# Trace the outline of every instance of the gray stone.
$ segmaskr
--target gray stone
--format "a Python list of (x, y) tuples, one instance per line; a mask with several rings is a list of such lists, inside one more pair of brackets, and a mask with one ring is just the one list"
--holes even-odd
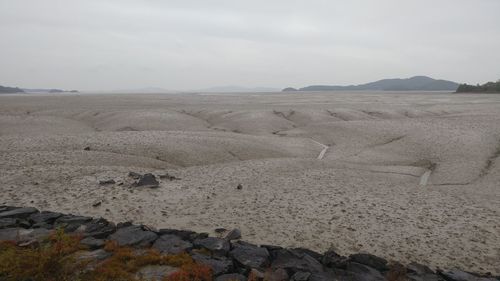
[(35, 213), (31, 215), (30, 214), (29, 220), (33, 222), (35, 224), (42, 223), (46, 223), (50, 224), (54, 223), (55, 220), (62, 216), (62, 214), (61, 213), (53, 212), (42, 211), (41, 213)]
[(349, 262), (346, 267), (346, 271), (352, 274), (353, 274), (354, 280), (365, 281), (384, 281), (385, 279), (383, 275), (380, 272), (373, 268), (366, 265), (353, 262)]
[(88, 248), (93, 250), (96, 249), (102, 248), (105, 244), (105, 241), (101, 239), (97, 239), (92, 237), (87, 237), (83, 239), (82, 239), (80, 243), (83, 245), (87, 246)]
[(345, 267), (347, 262), (347, 258), (339, 255), (334, 251), (332, 250), (328, 250), (328, 251), (324, 253), (321, 259), (321, 263), (326, 266), (328, 267), (335, 268), (343, 268)]
[(116, 230), (116, 226), (112, 223), (102, 218), (98, 218), (100, 219), (93, 219), (93, 220), (89, 222), (84, 224), (83, 235), (86, 237), (92, 237), (100, 239), (106, 238), (110, 235), (114, 233)]
[(297, 272), (292, 276), (291, 281), (307, 281), (311, 275), (312, 274), (308, 272), (304, 272), (300, 271), (298, 272)]
[(228, 232), (224, 237), (225, 240), (229, 241), (239, 239), (241, 238), (241, 232), (240, 230), (235, 228)]
[(106, 259), (111, 256), (113, 254), (102, 249), (97, 249), (99, 250), (89, 251), (80, 251), (76, 253), (75, 254), (76, 258), (80, 260), (89, 260), (93, 261), (98, 260), (102, 260)]
[(205, 265), (211, 268), (214, 275), (215, 276), (216, 276), (229, 272), (233, 267), (233, 262), (229, 259), (225, 257), (216, 256), (212, 257), (203, 255), (202, 254), (194, 253), (192, 257), (197, 263)]
[(139, 226), (129, 226), (122, 228), (118, 229), (115, 233), (109, 236), (109, 239), (117, 242), (119, 246), (137, 246), (141, 247), (148, 246), (157, 239), (157, 235), (153, 232), (144, 230)]
[(244, 275), (233, 273), (231, 274), (224, 274), (219, 276), (214, 280), (217, 281), (247, 281), (247, 279)]
[(275, 269), (278, 268), (283, 268), (288, 270), (294, 273), (300, 271), (315, 273), (319, 272), (323, 272), (323, 268), (320, 262), (309, 255), (302, 252), (297, 252), (293, 250), (283, 249), (274, 252), (275, 257), (272, 262), (271, 267)]
[(32, 240), (41, 240), (46, 238), (50, 235), (51, 231), (44, 229), (35, 229), (13, 228), (7, 228), (5, 229), (0, 229), (0, 241), (7, 241), (24, 242)]
[(223, 255), (224, 255), (229, 251), (230, 247), (230, 246), (229, 242), (223, 239), (212, 237), (207, 237), (209, 238), (199, 239), (195, 240), (193, 244), (195, 246), (199, 248), (204, 248), (209, 250), (216, 254)]
[(137, 187), (142, 187), (157, 188), (159, 185), (159, 183), (154, 175), (150, 173), (148, 173), (143, 175), (139, 178), (139, 179), (136, 184)]
[(152, 247), (156, 249), (162, 253), (163, 254), (177, 254), (189, 251), (194, 246), (189, 242), (185, 241), (181, 239), (177, 236), (169, 234), (167, 234), (159, 237), (155, 242)]
[(258, 247), (254, 245), (247, 243), (239, 242), (233, 244), (233, 250), (231, 250), (229, 255), (240, 264), (248, 269), (255, 268), (259, 269), (263, 269), (268, 266), (269, 262), (270, 255), (266, 248)]
[(18, 208), (5, 211), (0, 213), (0, 219), (3, 218), (15, 218), (24, 219), (28, 217), (32, 214), (40, 212), (35, 208), (29, 207), (27, 208)]
[(0, 229), (6, 228), (13, 227), (17, 225), (17, 219), (13, 218), (4, 218), (0, 219)]
[(159, 281), (163, 280), (170, 275), (178, 271), (179, 270), (178, 268), (164, 265), (148, 265), (139, 269), (136, 274), (136, 278), (140, 280), (149, 281)]
[(440, 272), (440, 275), (444, 277), (446, 280), (451, 281), (499, 281), (495, 278), (482, 277), (476, 276), (470, 273), (458, 270), (450, 270), (452, 271)]
[(387, 265), (387, 261), (385, 259), (378, 257), (374, 255), (363, 253), (357, 253), (359, 254), (354, 254), (350, 256), (349, 255), (349, 260), (353, 262), (369, 266), (370, 267), (374, 268), (380, 271), (385, 271), (389, 269)]

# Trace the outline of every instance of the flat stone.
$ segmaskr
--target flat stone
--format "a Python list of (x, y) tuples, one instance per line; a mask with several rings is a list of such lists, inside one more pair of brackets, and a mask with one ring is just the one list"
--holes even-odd
[(247, 243), (239, 242), (233, 244), (233, 250), (230, 251), (229, 255), (240, 264), (248, 269), (255, 268), (259, 269), (263, 269), (268, 266), (270, 257), (268, 250), (266, 248), (258, 247), (254, 245)]
[(345, 267), (347, 262), (347, 258), (342, 256), (341, 256), (334, 251), (332, 250), (328, 250), (328, 251), (324, 253), (321, 259), (321, 263), (324, 265), (328, 267), (335, 268), (343, 268)]
[(481, 277), (477, 276), (470, 273), (458, 270), (450, 270), (452, 271), (440, 272), (438, 273), (444, 278), (449, 281), (497, 281), (499, 280), (495, 278)]
[(24, 219), (28, 217), (32, 214), (40, 212), (38, 210), (38, 209), (30, 207), (26, 208), (18, 208), (5, 211), (0, 213), (0, 219), (3, 218), (15, 218)]
[(193, 244), (195, 246), (199, 248), (203, 248), (207, 249), (216, 254), (224, 255), (229, 251), (230, 247), (230, 246), (229, 242), (223, 239), (212, 237), (207, 237), (209, 238), (199, 239), (195, 240)]
[(166, 234), (171, 234), (179, 237), (183, 240), (189, 241), (192, 242), (197, 239), (203, 239), (208, 237), (208, 233), (197, 233), (193, 231), (184, 230), (168, 229), (161, 229), (157, 232), (161, 235)]
[(154, 243), (152, 247), (157, 250), (164, 254), (177, 254), (189, 251), (193, 247), (192, 243), (185, 241), (181, 239), (177, 236), (169, 234), (167, 234), (159, 237)]
[(101, 248), (105, 245), (105, 241), (101, 239), (97, 239), (92, 237), (86, 237), (80, 241), (81, 244), (86, 246), (90, 249), (92, 249), (92, 250)]
[(231, 273), (233, 274), (224, 274), (219, 276), (214, 280), (217, 281), (247, 281), (247, 278), (243, 275), (235, 273)]
[(136, 274), (136, 278), (140, 280), (149, 281), (158, 281), (163, 280), (170, 275), (178, 271), (179, 270), (178, 268), (164, 265), (148, 265), (139, 269)]
[(301, 271), (297, 272), (291, 277), (291, 281), (308, 281), (308, 280), (311, 275), (312, 274), (308, 272), (304, 272)]
[(350, 256), (349, 255), (349, 260), (353, 262), (369, 266), (380, 271), (385, 271), (389, 269), (387, 265), (387, 260), (381, 258), (374, 255), (363, 253), (357, 253), (359, 254), (354, 254)]
[(93, 261), (98, 260), (102, 260), (107, 259), (107, 258), (112, 256), (112, 253), (108, 252), (103, 249), (97, 249), (99, 250), (89, 251), (80, 251), (76, 253), (75, 254), (76, 258), (80, 260), (89, 260)]
[(14, 218), (3, 218), (1, 219), (0, 220), (0, 229), (12, 227), (14, 227), (18, 224), (17, 223), (18, 220)]
[(54, 223), (54, 221), (63, 215), (63, 214), (55, 212), (43, 211), (40, 213), (35, 213), (31, 215), (30, 214), (29, 220), (32, 221), (34, 224), (43, 223), (41, 222), (50, 224)]
[(116, 226), (112, 223), (102, 218), (98, 218), (84, 224), (83, 235), (86, 237), (93, 237), (99, 239), (107, 238), (109, 235), (113, 234), (116, 230)]
[(353, 262), (349, 262), (346, 267), (346, 271), (354, 275), (354, 280), (365, 281), (384, 281), (386, 280), (382, 274), (380, 272), (373, 268), (366, 265)]
[(144, 230), (139, 226), (129, 226), (122, 228), (118, 229), (115, 233), (109, 236), (109, 239), (117, 242), (119, 246), (136, 246), (143, 247), (148, 246), (157, 239), (157, 235), (153, 232)]
[(297, 252), (293, 250), (283, 249), (274, 252), (275, 257), (271, 264), (272, 269), (283, 268), (289, 270), (292, 274), (299, 271), (315, 273), (319, 272), (323, 272), (323, 268), (320, 262), (309, 255), (302, 252)]
[(46, 238), (50, 235), (51, 231), (42, 228), (38, 229), (11, 228), (6, 228), (4, 229), (0, 229), (0, 241), (7, 241), (24, 242), (32, 240), (41, 240)]
[(205, 265), (211, 268), (214, 276), (216, 276), (229, 272), (233, 267), (233, 261), (225, 257), (216, 256), (212, 257), (203, 255), (202, 254), (194, 253), (192, 257), (197, 263)]

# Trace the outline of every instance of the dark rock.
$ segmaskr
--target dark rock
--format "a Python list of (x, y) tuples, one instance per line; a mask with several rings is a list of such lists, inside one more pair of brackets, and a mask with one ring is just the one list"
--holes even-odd
[(148, 265), (139, 269), (136, 274), (136, 278), (139, 280), (148, 281), (155, 281), (164, 280), (170, 275), (178, 271), (179, 270), (178, 268), (164, 265)]
[(128, 177), (132, 178), (133, 179), (139, 179), (141, 176), (141, 174), (134, 172), (129, 172)]
[(167, 234), (159, 237), (155, 242), (152, 247), (156, 249), (162, 253), (163, 254), (177, 254), (189, 251), (194, 246), (189, 242), (185, 241), (181, 239), (177, 236), (171, 234)]
[(243, 188), (241, 184), (238, 184), (237, 187), (238, 190), (241, 190)]
[(293, 250), (284, 249), (276, 251), (275, 255), (275, 259), (272, 261), (271, 266), (273, 269), (282, 268), (289, 270), (293, 274), (299, 271), (309, 272), (313, 273), (318, 272), (322, 272), (323, 268), (321, 264), (315, 259), (309, 255), (302, 252), (298, 252)]
[(96, 249), (98, 250), (90, 251), (82, 251), (75, 253), (76, 258), (80, 260), (87, 260), (92, 261), (99, 260), (103, 260), (113, 255), (103, 249)]
[(26, 208), (19, 208), (8, 210), (5, 211), (0, 213), (0, 219), (3, 218), (16, 218), (23, 219), (27, 218), (32, 214), (40, 212), (35, 208), (29, 207)]
[(90, 151), (90, 147), (89, 146), (85, 146), (87, 147), (84, 147), (84, 151)]
[(450, 270), (452, 271), (448, 271), (442, 272), (443, 271), (438, 272), (445, 280), (452, 281), (498, 281), (498, 279), (491, 277), (480, 277), (467, 272), (462, 271), (458, 270)]
[(36, 229), (37, 228), (49, 229), (47, 230), (53, 229), (54, 226), (51, 224), (49, 224), (45, 222), (41, 222), (39, 223), (34, 224), (33, 223), (32, 228)]
[(117, 229), (131, 226), (133, 225), (133, 222), (132, 221), (128, 221), (126, 222), (122, 222), (118, 223), (116, 227)]
[(92, 249), (92, 250), (101, 248), (105, 245), (105, 241), (101, 239), (97, 239), (92, 237), (86, 237), (80, 241), (81, 244), (86, 246), (90, 249)]
[(100, 218), (98, 219), (94, 219), (91, 221), (83, 225), (86, 226), (82, 229), (84, 237), (92, 237), (96, 238), (101, 239), (105, 238), (112, 234), (116, 231), (116, 228), (114, 224), (104, 219)]
[(308, 280), (311, 275), (312, 274), (308, 272), (304, 272), (301, 271), (297, 272), (292, 276), (291, 281), (308, 281)]
[(234, 273), (232, 274), (227, 274), (221, 275), (214, 280), (216, 281), (247, 281), (247, 278), (243, 275)]
[(115, 233), (109, 236), (109, 239), (117, 242), (119, 246), (137, 246), (142, 247), (149, 246), (155, 239), (156, 241), (157, 235), (153, 232), (149, 231), (145, 231), (139, 226), (129, 226), (122, 228), (118, 229)]
[(382, 281), (386, 280), (382, 274), (380, 272), (373, 268), (366, 265), (353, 262), (348, 262), (346, 269), (347, 272), (353, 275), (353, 280), (366, 281)]
[(179, 237), (183, 240), (187, 241), (192, 242), (197, 239), (203, 239), (208, 237), (210, 236), (206, 233), (197, 233), (193, 231), (184, 230), (168, 229), (161, 229), (157, 232), (161, 235), (166, 234), (171, 234)]
[(265, 248), (270, 252), (271, 256), (273, 252), (278, 250), (282, 250), (284, 248), (280, 246), (270, 245), (261, 245), (261, 247)]
[(14, 218), (4, 218), (0, 219), (0, 229), (12, 227), (17, 226), (17, 224), (18, 220)]
[(241, 232), (240, 230), (235, 228), (228, 232), (224, 237), (225, 240), (229, 241), (239, 239), (241, 238)]
[(97, 207), (101, 205), (103, 203), (100, 201), (95, 201), (92, 205), (93, 207)]
[(31, 215), (30, 214), (29, 220), (33, 222), (34, 224), (43, 223), (53, 224), (56, 219), (62, 216), (62, 214), (61, 213), (53, 212), (42, 211), (41, 213), (35, 213)]
[(299, 253), (306, 254), (321, 262), (322, 256), (320, 253), (313, 251), (309, 249), (303, 248), (295, 248), (292, 250), (296, 253)]
[(363, 253), (357, 253), (359, 254), (354, 254), (350, 256), (349, 257), (349, 261), (350, 261), (368, 266), (376, 269), (380, 271), (385, 271), (389, 269), (387, 265), (387, 261), (385, 259), (378, 257), (374, 255)]
[(44, 229), (34, 229), (14, 228), (7, 228), (3, 229), (0, 229), (0, 241), (15, 241), (19, 243), (28, 241), (33, 240), (42, 240), (46, 238), (50, 235), (51, 231)]
[(2, 205), (1, 207), (0, 205), (0, 213), (3, 212), (12, 210), (17, 209), (19, 209), (19, 207), (9, 206)]
[(408, 263), (407, 270), (410, 273), (415, 273), (419, 275), (428, 274), (434, 274), (434, 271), (429, 268), (430, 267), (417, 263), (413, 262), (409, 264)]
[(212, 237), (207, 237), (209, 238), (200, 239), (196, 239), (193, 243), (195, 247), (200, 248), (204, 248), (210, 250), (212, 253), (220, 255), (225, 255), (230, 250), (230, 246), (229, 242), (223, 239)]
[(110, 179), (106, 180), (100, 180), (99, 183), (101, 185), (109, 185), (114, 184), (116, 183), (114, 179)]
[(227, 229), (223, 228), (216, 228), (214, 231), (219, 234), (221, 234), (227, 231)]
[(270, 257), (269, 253), (266, 248), (258, 247), (255, 245), (243, 242), (233, 243), (233, 249), (229, 254), (233, 259), (246, 268), (249, 269), (253, 268), (262, 269), (266, 268), (268, 266)]
[(321, 263), (325, 266), (333, 268), (345, 268), (347, 263), (347, 258), (339, 255), (334, 251), (332, 250), (327, 250), (329, 251), (325, 252), (321, 259)]
[(212, 257), (203, 255), (202, 254), (194, 253), (192, 256), (193, 260), (194, 260), (198, 263), (205, 265), (211, 268), (215, 277), (222, 274), (227, 273), (232, 270), (233, 266), (233, 264), (232, 260), (225, 257), (220, 256), (216, 256)]
[(159, 187), (159, 183), (154, 175), (150, 173), (148, 173), (141, 176), (135, 185), (135, 186), (140, 187), (144, 187), (155, 188)]
[(181, 179), (174, 176), (170, 175), (167, 173), (163, 175), (159, 175), (160, 180), (161, 179), (165, 179), (170, 181), (175, 180), (179, 180)]
[(22, 227), (23, 228), (31, 228), (32, 224), (29, 221), (25, 220), (19, 220), (18, 222), (18, 226)]
[(56, 227), (63, 227), (66, 232), (73, 232), (80, 228), (80, 226), (81, 226), (86, 223), (91, 221), (92, 219), (91, 217), (79, 216), (69, 215), (65, 215), (56, 219), (54, 223)]

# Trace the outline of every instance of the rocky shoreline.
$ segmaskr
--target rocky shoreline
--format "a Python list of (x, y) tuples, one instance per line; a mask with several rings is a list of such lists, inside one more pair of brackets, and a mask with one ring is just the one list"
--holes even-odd
[[(97, 260), (104, 260), (111, 255), (105, 248), (106, 241), (114, 241), (119, 247), (130, 247), (138, 250), (145, 249), (153, 249), (164, 255), (172, 255), (187, 253), (195, 262), (209, 267), (215, 281), (242, 280), (268, 280), (279, 281), (284, 280), (307, 281), (336, 280), (410, 280), (417, 281), (434, 280), (457, 281), (499, 281), (500, 276), (493, 276), (489, 273), (479, 274), (454, 269), (433, 271), (427, 266), (415, 263), (404, 265), (369, 254), (360, 253), (345, 257), (330, 250), (322, 254), (303, 248), (288, 249), (270, 245), (255, 245), (242, 241), (240, 231), (236, 229), (230, 231), (223, 229), (216, 230), (220, 237), (211, 237), (206, 233), (198, 233), (186, 230), (164, 229), (156, 229), (150, 226), (138, 225), (128, 222), (115, 224), (102, 218), (94, 218), (85, 216), (46, 211), (41, 212), (35, 208), (26, 207), (0, 206), (0, 241), (12, 241), (19, 247), (36, 247), (38, 241), (43, 240), (57, 229), (63, 229), (65, 233), (78, 235), (82, 238), (79, 242), (87, 248), (81, 255)], [(163, 280), (176, 271), (176, 267), (164, 266), (145, 266), (138, 270), (138, 280)], [(4, 277), (5, 272), (0, 272), (0, 280), (11, 280)]]

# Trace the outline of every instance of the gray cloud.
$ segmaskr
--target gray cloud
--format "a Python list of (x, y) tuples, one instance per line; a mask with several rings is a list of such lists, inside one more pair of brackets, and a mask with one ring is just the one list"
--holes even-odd
[(313, 1), (267, 1), (259, 0), (249, 1), (219, 0), (213, 1), (107, 0), (0, 0), (0, 84), (28, 87), (56, 87), (89, 90), (131, 88), (153, 86), (175, 89), (193, 89), (217, 85), (236, 84), (244, 86), (300, 86), (312, 84), (344, 84), (359, 83), (387, 77), (402, 77), (422, 74), (456, 81), (474, 83), (500, 79), (498, 63), (500, 59), (500, 0), (441, 0), (399, 1), (395, 0)]

